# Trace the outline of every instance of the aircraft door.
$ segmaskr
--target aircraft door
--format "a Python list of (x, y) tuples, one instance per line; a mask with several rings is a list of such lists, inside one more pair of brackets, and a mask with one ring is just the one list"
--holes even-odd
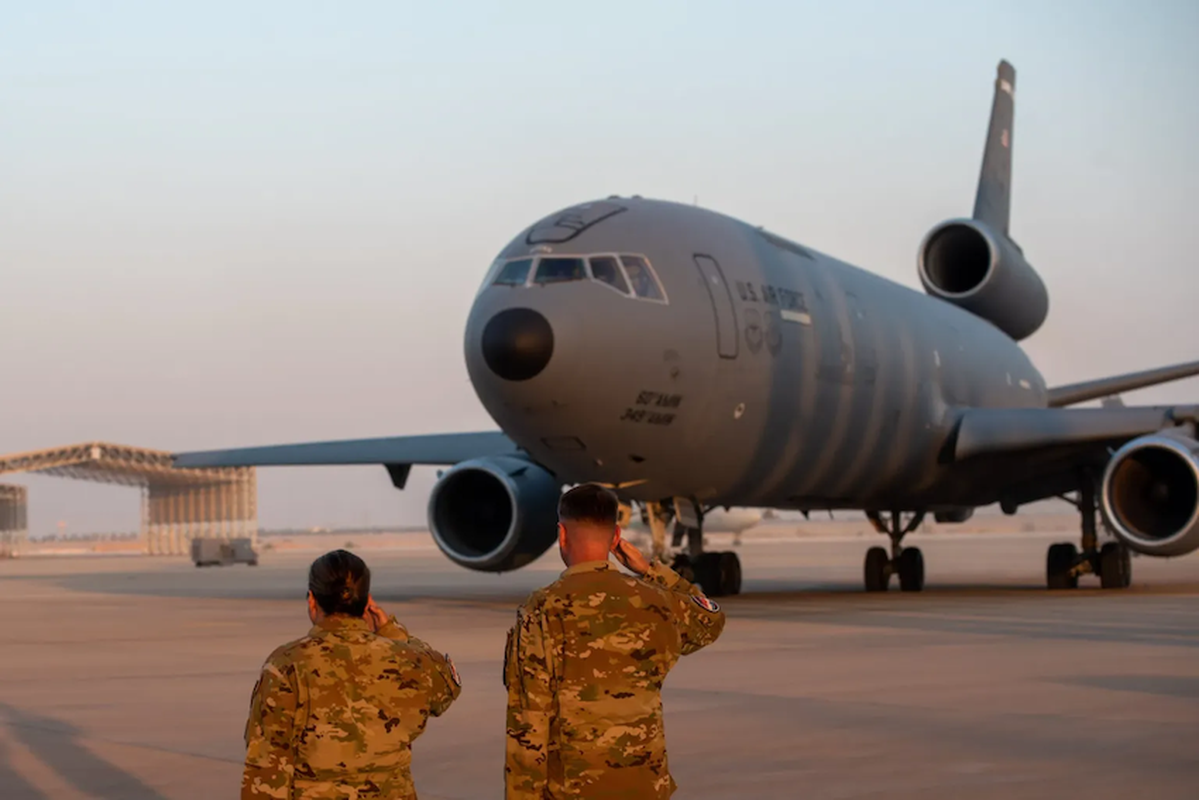
[(718, 354), (724, 358), (735, 358), (738, 354), (738, 335), (731, 294), (730, 290), (718, 263), (710, 256), (696, 254), (694, 260), (700, 272), (712, 303), (716, 322)]

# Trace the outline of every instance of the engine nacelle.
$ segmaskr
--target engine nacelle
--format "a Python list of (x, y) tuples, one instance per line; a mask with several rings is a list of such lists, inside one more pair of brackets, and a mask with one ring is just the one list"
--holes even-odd
[(1101, 509), (1108, 528), (1133, 551), (1154, 556), (1180, 556), (1199, 549), (1199, 443), (1186, 437), (1163, 433), (1137, 438), (1127, 443), (1112, 456), (1104, 473), (1100, 493)]
[(433, 488), (428, 505), (428, 523), (436, 544), (455, 563), (476, 571), (503, 572), (517, 569), (540, 557), (557, 539), (557, 506), (560, 495), (560, 484), (548, 471), (527, 459), (516, 456), (497, 456), (464, 461), (447, 470)]
[(926, 292), (989, 321), (1017, 341), (1028, 337), (1041, 327), (1048, 315), (1048, 292), (1040, 277), (1026, 261), (1019, 249), (1006, 236), (997, 233), (981, 222), (970, 218), (945, 221), (933, 228), (921, 242), (918, 252), (919, 276)]

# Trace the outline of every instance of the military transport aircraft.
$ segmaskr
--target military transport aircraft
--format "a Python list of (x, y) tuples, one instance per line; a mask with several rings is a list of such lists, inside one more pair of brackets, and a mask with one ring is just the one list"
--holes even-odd
[[(465, 356), (472, 387), (501, 430), (222, 450), (176, 455), (177, 466), (382, 464), (401, 490), (413, 465), (445, 465), (428, 503), (428, 523), (437, 545), (455, 563), (479, 571), (513, 571), (542, 555), (555, 541), (556, 504), (563, 486), (587, 482), (607, 484), (652, 527), (655, 555), (669, 559), (668, 524), (686, 545), (673, 561), (716, 596), (740, 592), (741, 568), (735, 553), (703, 551), (704, 513), (720, 507), (863, 511), (891, 545), (867, 550), (863, 574), (867, 591), (886, 591), (894, 574), (902, 590), (918, 591), (925, 585), (922, 555), (902, 541), (930, 513), (940, 522), (962, 522), (978, 507), (997, 503), (1009, 515), (1026, 503), (1061, 495), (1081, 512), (1081, 547), (1062, 542), (1049, 548), (1045, 572), (1050, 588), (1075, 588), (1081, 575), (1095, 574), (1105, 588), (1129, 585), (1131, 552), (1172, 557), (1199, 549), (1199, 407), (1067, 407), (1199, 373), (1199, 361), (1050, 389), (1017, 343), (1037, 331), (1049, 313), (1047, 288), (1008, 233), (1015, 71), (1005, 60), (999, 66), (973, 217), (940, 222), (919, 243), (917, 262), (923, 294), (747, 223), (694, 206), (632, 197), (614, 197), (565, 208), (522, 230), (500, 253), (485, 277), (466, 324)], [(1097, 513), (1113, 536), (1101, 542)]]

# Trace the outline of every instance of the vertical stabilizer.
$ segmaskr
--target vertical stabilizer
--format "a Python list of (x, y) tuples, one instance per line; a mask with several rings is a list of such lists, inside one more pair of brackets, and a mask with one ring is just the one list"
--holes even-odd
[(1012, 136), (1014, 112), (1015, 69), (1004, 59), (998, 66), (992, 110), (975, 203), (973, 217), (1006, 236), (1009, 230)]

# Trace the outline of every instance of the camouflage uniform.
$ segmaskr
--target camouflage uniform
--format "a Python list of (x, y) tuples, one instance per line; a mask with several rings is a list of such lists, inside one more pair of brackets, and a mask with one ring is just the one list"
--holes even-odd
[(640, 580), (623, 574), (606, 561), (580, 563), (564, 571), (558, 581), (533, 593), (518, 613), (516, 626), (508, 632), (503, 679), (508, 693), (505, 781), (507, 798), (669, 798), (677, 787), (668, 769), (660, 692), (667, 674), (682, 655), (690, 654), (717, 640), (726, 622), (723, 610), (665, 565), (655, 564)]
[(303, 638), (276, 649), (267, 660), (253, 692), (245, 736), (247, 747), (241, 798), (259, 800), (341, 800), (349, 798), (384, 800), (417, 798), (410, 772), (412, 741), (421, 734), (430, 716), (440, 716), (460, 694), (460, 682), (452, 661), (406, 631), (393, 617), (375, 634), (366, 619), (338, 616), (323, 619)]

